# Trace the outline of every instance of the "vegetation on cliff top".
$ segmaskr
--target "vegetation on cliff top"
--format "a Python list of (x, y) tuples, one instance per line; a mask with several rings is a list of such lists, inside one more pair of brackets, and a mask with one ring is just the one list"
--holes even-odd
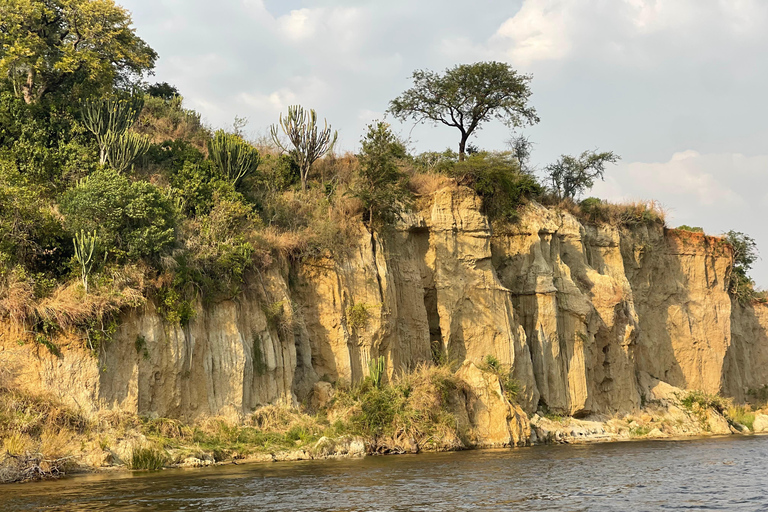
[[(485, 123), (496, 117), (513, 127), (539, 121), (529, 102), (531, 76), (519, 75), (505, 63), (489, 62), (458, 66), (441, 75), (426, 71), (414, 72), (414, 87), (390, 103), (392, 114), (450, 124), (461, 131), (460, 150), (412, 154), (386, 123), (375, 121), (362, 138), (360, 153), (339, 155), (332, 151), (335, 134), (328, 125), (318, 126), (316, 112), (295, 106), (273, 127), (271, 139), (250, 141), (242, 133), (246, 121), (238, 117), (231, 128), (215, 130), (202, 124), (200, 114), (186, 108), (176, 88), (166, 83), (147, 84), (144, 79), (158, 56), (133, 30), (129, 13), (111, 0), (13, 0), (0, 7), (0, 263), (0, 317), (11, 319), (20, 329), (19, 343), (38, 342), (57, 354), (55, 338), (63, 332), (75, 333), (93, 351), (112, 336), (120, 310), (152, 300), (168, 321), (186, 323), (195, 316), (194, 304), (232, 298), (240, 292), (246, 276), (271, 264), (276, 258), (301, 259), (343, 254), (360, 227), (382, 231), (419, 198), (449, 184), (470, 186), (482, 199), (484, 212), (496, 222), (515, 222), (519, 206), (531, 198), (568, 208), (589, 222), (652, 223), (664, 219), (652, 205), (615, 206), (590, 198), (579, 205), (573, 200), (618, 157), (610, 152), (586, 152), (576, 158), (565, 155), (546, 169), (550, 177), (539, 183), (530, 164), (530, 144), (523, 136), (514, 138), (508, 151), (481, 151), (467, 141)], [(86, 46), (70, 37), (73, 22), (85, 28)], [(447, 106), (437, 103), (434, 86), (452, 98)]]

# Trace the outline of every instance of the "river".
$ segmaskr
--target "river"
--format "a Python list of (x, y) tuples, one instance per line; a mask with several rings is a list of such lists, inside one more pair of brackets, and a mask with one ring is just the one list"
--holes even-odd
[(146, 473), (106, 473), (65, 478), (57, 481), (0, 486), (0, 511), (54, 510), (59, 511), (131, 511), (135, 510), (238, 511), (292, 510), (299, 511), (541, 511), (768, 510), (768, 436), (731, 436), (714, 438), (577, 445), (377, 457), (359, 459), (231, 465), (202, 469), (174, 470)]

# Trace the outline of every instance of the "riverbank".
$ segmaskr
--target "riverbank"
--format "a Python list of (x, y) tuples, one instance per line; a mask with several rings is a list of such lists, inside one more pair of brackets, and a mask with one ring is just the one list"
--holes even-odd
[(455, 372), (447, 367), (423, 366), (388, 383), (383, 383), (374, 375), (352, 389), (319, 382), (309, 403), (300, 406), (268, 405), (237, 422), (218, 417), (187, 423), (174, 419), (145, 417), (117, 411), (107, 411), (88, 416), (48, 396), (33, 395), (8, 388), (0, 390), (0, 431), (3, 455), (0, 459), (0, 481), (5, 483), (45, 479), (78, 472), (123, 469), (160, 469), (166, 467), (202, 467), (234, 463), (291, 461), (354, 457), (376, 454), (397, 454), (545, 444), (569, 444), (762, 432), (768, 430), (768, 416), (748, 405), (734, 405), (731, 401), (698, 392), (681, 390), (644, 374), (639, 377), (645, 407), (632, 413), (571, 418), (540, 410), (528, 417), (514, 402), (514, 385), (492, 361), (478, 365), (466, 363)]

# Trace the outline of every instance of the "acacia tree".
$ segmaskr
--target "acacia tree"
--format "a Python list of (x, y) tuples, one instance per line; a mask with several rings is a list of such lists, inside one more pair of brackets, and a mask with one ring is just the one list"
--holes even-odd
[(465, 158), (468, 139), (482, 124), (495, 118), (501, 121), (507, 126), (514, 127), (537, 123), (539, 119), (534, 108), (527, 105), (531, 93), (529, 85), (532, 76), (519, 74), (508, 64), (500, 62), (479, 62), (472, 64), (458, 65), (445, 71), (443, 75), (427, 70), (415, 70), (412, 76), (415, 85), (390, 102), (389, 112), (402, 121), (411, 118), (419, 122), (430, 121), (457, 128), (461, 134), (459, 145), (459, 161)]
[(279, 148), (288, 153), (293, 153), (299, 166), (303, 192), (307, 190), (308, 175), (313, 163), (333, 148), (339, 133), (331, 130), (325, 120), (323, 130), (318, 130), (316, 112), (312, 109), (305, 111), (300, 105), (288, 106), (288, 113), (285, 118), (280, 113), (279, 125), (284, 133), (288, 138), (294, 149), (286, 148), (280, 140), (277, 125), (272, 125), (270, 131), (273, 141)]
[(134, 32), (130, 15), (127, 10), (115, 4), (113, 0), (3, 0), (0, 4), (0, 74), (11, 82), (14, 92), (28, 103), (35, 103), (45, 95), (61, 89), (70, 89), (77, 84), (79, 94), (85, 95), (90, 92), (110, 89), (115, 85), (126, 85), (132, 77), (153, 69), (157, 54)]
[(621, 158), (612, 152), (605, 152), (585, 151), (579, 156), (562, 155), (555, 163), (548, 165), (545, 169), (553, 191), (559, 199), (573, 199), (587, 189), (592, 187), (596, 178), (603, 179), (606, 163), (615, 163)]

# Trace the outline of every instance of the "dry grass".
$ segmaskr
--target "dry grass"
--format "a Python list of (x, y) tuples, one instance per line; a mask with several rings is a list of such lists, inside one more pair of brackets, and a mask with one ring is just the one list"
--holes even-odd
[[(133, 265), (106, 270), (91, 287), (87, 295), (80, 280), (73, 280), (59, 285), (49, 296), (35, 297), (33, 283), (16, 272), (7, 272), (0, 284), (0, 318), (8, 318), (17, 326), (30, 335), (37, 331), (38, 326), (51, 326), (61, 334), (72, 333), (84, 325), (104, 323), (106, 319), (126, 308), (134, 308), (144, 304), (144, 272)], [(45, 327), (45, 334), (48, 339), (52, 333), (50, 327)]]
[(613, 203), (595, 198), (588, 198), (578, 203), (568, 200), (560, 200), (551, 196), (544, 196), (541, 201), (545, 205), (567, 211), (583, 222), (629, 227), (640, 225), (654, 225), (665, 226), (666, 212), (659, 202), (653, 201), (633, 201), (622, 203)]
[(339, 155), (332, 152), (316, 162), (313, 166), (310, 175), (324, 183), (328, 182), (337, 187), (343, 187), (349, 185), (357, 174), (359, 169), (359, 161), (354, 153), (349, 152)]
[(200, 115), (194, 111), (183, 108), (181, 96), (166, 102), (159, 98), (147, 97), (142, 111), (138, 120), (132, 129), (138, 133), (148, 135), (153, 143), (161, 143), (168, 140), (186, 140), (203, 152), (207, 153), (206, 141), (210, 136), (209, 131), (202, 123)]
[(409, 190), (418, 196), (428, 196), (439, 190), (452, 185), (455, 181), (443, 174), (435, 173), (418, 173), (418, 172), (411, 175), (407, 184)]
[(0, 389), (0, 435), (3, 451), (0, 457), (0, 482), (11, 482), (32, 480), (59, 476), (74, 465), (72, 453), (78, 449), (77, 443), (87, 434), (92, 425), (83, 415), (64, 405), (54, 397), (31, 394), (16, 390)]

